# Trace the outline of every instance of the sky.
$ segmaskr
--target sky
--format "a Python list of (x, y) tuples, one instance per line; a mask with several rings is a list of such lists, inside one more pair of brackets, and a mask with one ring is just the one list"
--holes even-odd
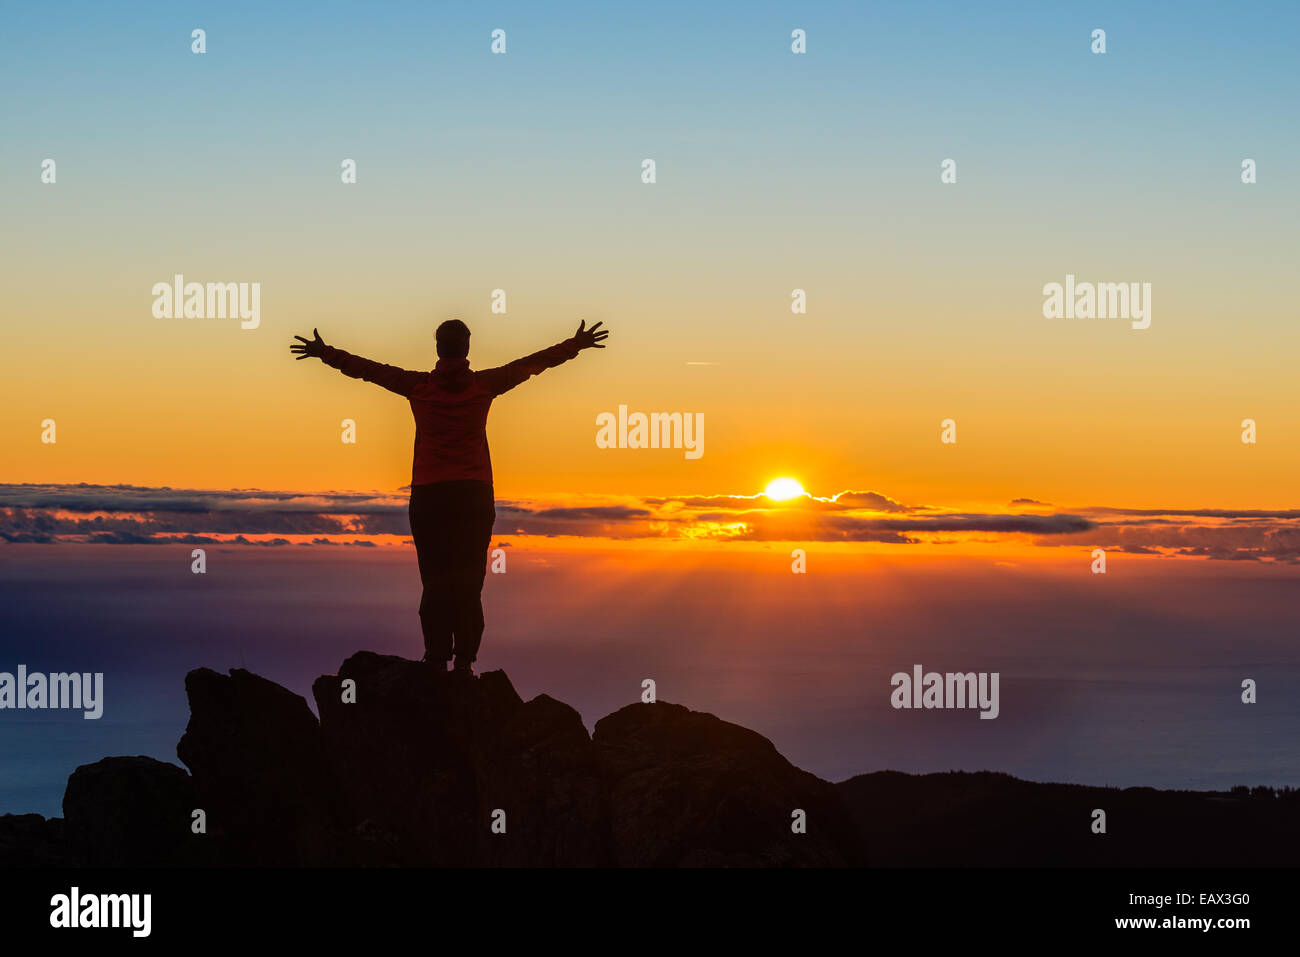
[[(850, 490), (959, 514), (1004, 515), (1023, 497), (1055, 516), (1096, 509), (1284, 511), (1292, 506), (1300, 449), (1293, 358), (1300, 341), (1294, 298), (1300, 149), (1292, 42), (1300, 17), (1294, 4), (657, 4), (650, 7), (324, 3), (272, 11), (259, 4), (134, 4), (129, 15), (95, 3), (51, 4), (7, 9), (0, 41), (0, 221), (4, 482), (395, 494), (410, 478), (411, 421), (402, 399), (287, 354), (291, 337), (317, 326), (328, 343), (408, 369), (433, 365), (432, 327), (453, 315), (471, 324), (475, 367), (496, 365), (568, 337), (581, 319), (607, 323), (609, 342), (498, 400), (489, 424), (499, 499), (564, 505), (595, 498), (754, 496), (775, 476), (790, 475), (821, 500)], [(1152, 324), (1043, 318), (1042, 287), (1070, 273), (1084, 280), (1152, 283)], [(256, 330), (225, 319), (155, 319), (151, 288), (179, 273), (194, 281), (260, 282), (262, 315)], [(618, 409), (703, 413), (705, 453), (597, 448), (595, 417)], [(807, 315), (790, 313), (791, 290), (807, 291)], [(491, 30), (506, 30), (507, 54), (490, 53)], [(1241, 183), (1242, 159), (1257, 161), (1258, 183)], [(357, 422), (357, 444), (339, 441), (343, 418)], [(807, 31), (807, 54), (791, 53), (792, 29)], [(957, 183), (940, 183), (940, 162), (955, 159)], [(207, 53), (191, 53), (192, 29), (206, 30)], [(340, 182), (342, 160), (356, 160), (357, 183)], [(1257, 421), (1257, 443), (1240, 441), (1244, 418)], [(1106, 29), (1106, 54), (1089, 51), (1095, 28)], [(44, 419), (57, 421), (57, 443), (40, 442)], [(957, 443), (939, 441), (945, 418), (957, 422)], [(56, 183), (40, 182), (44, 159), (57, 161)], [(489, 310), (496, 288), (507, 291), (507, 313)], [(656, 160), (656, 183), (640, 181), (644, 158)]]
[[(1300, 782), (1295, 624), (1300, 584), (1300, 404), (1296, 400), (1300, 76), (1294, 57), (1300, 5), (1278, 2), (450, 4), (56, 3), (10, 5), (0, 19), (0, 667), (105, 672), (105, 717), (6, 712), (0, 748), (0, 810), (55, 812), (70, 768), (114, 752), (175, 759), (189, 668), (247, 666), (301, 694), (359, 647), (418, 657), (418, 582), (406, 515), (414, 427), (405, 400), (287, 351), (299, 333), (406, 370), (433, 367), (435, 325), (455, 316), (471, 326), (473, 367), (499, 366), (603, 321), (609, 340), (499, 398), (489, 418), (497, 514), (492, 547), (509, 568), (487, 576), (482, 669), (505, 668), (525, 698), (544, 691), (576, 706), (589, 727), (656, 678), (662, 696), (767, 734), (791, 761), (832, 780), (871, 770), (1000, 770), (1037, 780), (1205, 788)], [(889, 677), (916, 664), (1002, 674), (1001, 717), (892, 710)], [(259, 321), (155, 315), (153, 287), (180, 274), (193, 283), (258, 283)], [(1066, 281), (1149, 284), (1149, 320), (1045, 317), (1044, 288)], [(597, 419), (621, 409), (701, 418), (702, 450), (601, 448)], [(779, 477), (799, 484), (781, 501), (763, 493)], [(1257, 706), (1240, 702), (1242, 679), (1259, 681)]]

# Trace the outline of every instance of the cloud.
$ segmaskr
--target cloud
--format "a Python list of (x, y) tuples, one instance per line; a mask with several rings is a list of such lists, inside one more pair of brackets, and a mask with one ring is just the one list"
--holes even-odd
[(9, 485), (0, 485), (0, 538), (11, 542), (52, 539), (121, 544), (168, 542), (216, 543), (220, 535), (276, 535), (409, 534), (405, 501), (401, 496), (339, 492), (309, 494), (255, 490), (181, 490), (121, 485)]
[(1080, 511), (1102, 515), (1108, 514), (1146, 517), (1165, 516), (1240, 519), (1300, 519), (1300, 509), (1232, 509), (1212, 508), (1190, 509), (1173, 509), (1090, 507)]
[[(1293, 517), (1290, 509), (1271, 513), (1253, 509), (1248, 520), (1242, 511), (1214, 509), (1210, 510), (1175, 510), (1168, 512), (1145, 510), (1151, 517), (1145, 521), (1130, 519), (1114, 522), (1099, 522), (1089, 541), (1091, 546), (1132, 553), (1288, 563), (1300, 563), (1300, 514)], [(1138, 510), (1098, 509), (1109, 513), (1130, 515)], [(1209, 512), (1220, 521), (1200, 521)]]
[(765, 494), (744, 495), (724, 494), (664, 497), (643, 499), (646, 505), (659, 507), (694, 508), (748, 508), (766, 510), (774, 507), (797, 508), (819, 511), (844, 511), (909, 512), (926, 510), (928, 506), (908, 506), (878, 492), (845, 490), (827, 498), (805, 495), (793, 500), (777, 504), (767, 498)]
[(913, 508), (902, 504), (882, 494), (872, 491), (859, 492), (855, 491), (844, 491), (833, 497), (833, 501), (839, 505), (852, 508), (865, 508), (877, 511), (892, 512), (899, 512), (912, 511)]
[[(878, 491), (846, 490), (827, 498), (807, 495), (779, 504), (762, 495), (702, 494), (638, 498), (585, 496), (573, 503), (498, 500), (495, 536), (575, 536), (619, 540), (658, 539), (721, 541), (876, 542), (903, 546), (924, 543), (940, 545), (1015, 537), (1042, 547), (1105, 548), (1130, 554), (1300, 563), (1300, 509), (1180, 509), (1093, 507), (1064, 511), (1021, 512), (1023, 505), (1047, 509), (1047, 504), (1026, 498), (1013, 499), (1005, 510), (973, 511), (904, 503)], [(375, 547), (377, 535), (408, 542), (407, 491), (298, 493), (257, 490), (190, 490), (119, 485), (12, 485), (0, 485), (0, 540), (16, 544), (96, 543), (109, 544), (234, 544)]]
[(541, 519), (571, 519), (575, 520), (588, 519), (611, 521), (650, 517), (653, 513), (649, 509), (620, 506), (594, 506), (575, 508), (548, 508), (527, 512), (534, 517)]

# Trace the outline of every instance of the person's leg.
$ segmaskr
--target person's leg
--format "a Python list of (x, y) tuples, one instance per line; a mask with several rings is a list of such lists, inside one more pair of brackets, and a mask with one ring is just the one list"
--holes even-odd
[(424, 641), (426, 660), (436, 663), (444, 663), (452, 659), (452, 639), (453, 604), (449, 588), (447, 517), (436, 490), (427, 486), (414, 486), (408, 512), (423, 589), (419, 612)]
[(476, 659), (485, 626), (481, 595), (486, 573), (487, 557), (495, 515), (493, 490), (489, 487), (477, 486), (468, 490), (463, 503), (457, 536), (453, 632), (456, 667), (469, 667)]

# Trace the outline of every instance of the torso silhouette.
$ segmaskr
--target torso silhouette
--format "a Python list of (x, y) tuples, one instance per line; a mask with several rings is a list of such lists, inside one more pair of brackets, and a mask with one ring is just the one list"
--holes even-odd
[(482, 371), (472, 371), (466, 358), (440, 358), (432, 372), (409, 371), (370, 360), (327, 346), (321, 357), (326, 364), (349, 376), (373, 382), (409, 400), (416, 425), (412, 475), (412, 486), (451, 481), (477, 481), (492, 485), (492, 469), (486, 433), (486, 423), (492, 400), (532, 376), (577, 356), (580, 348), (572, 338), (506, 365)]

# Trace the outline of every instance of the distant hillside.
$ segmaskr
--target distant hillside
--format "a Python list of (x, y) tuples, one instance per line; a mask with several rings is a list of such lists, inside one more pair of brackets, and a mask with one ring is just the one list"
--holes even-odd
[[(1029, 782), (997, 772), (952, 772), (917, 776), (889, 771), (856, 776), (837, 785), (874, 866), (1117, 866), (1121, 867), (1294, 866), (1300, 861), (1300, 791), (1237, 788), (1230, 792), (1164, 791), (1143, 787), (1125, 789)], [(1106, 833), (1092, 833), (1093, 810), (1105, 811)]]

